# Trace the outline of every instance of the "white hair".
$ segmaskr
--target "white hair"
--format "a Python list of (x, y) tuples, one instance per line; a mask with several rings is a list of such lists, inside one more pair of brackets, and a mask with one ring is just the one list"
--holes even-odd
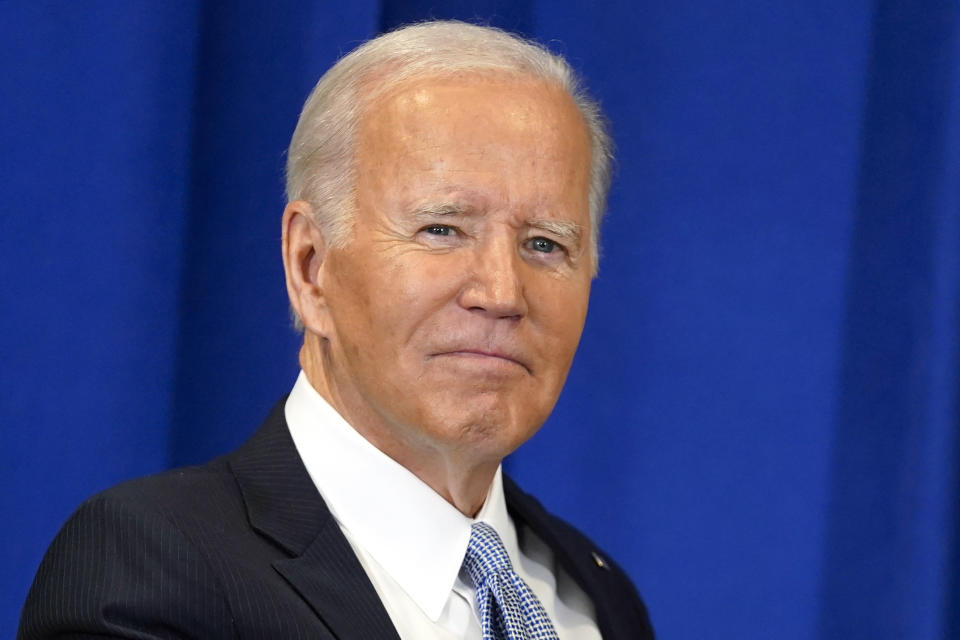
[(353, 218), (356, 169), (354, 148), (360, 118), (366, 105), (385, 92), (410, 79), (431, 76), (442, 76), (468, 72), (484, 72), (530, 77), (557, 85), (571, 96), (584, 120), (591, 144), (591, 180), (589, 192), (590, 238), (593, 272), (597, 270), (600, 221), (604, 212), (611, 179), (612, 143), (599, 105), (587, 94), (576, 74), (564, 59), (536, 43), (495, 28), (454, 21), (432, 21), (403, 27), (368, 41), (341, 59), (320, 79), (305, 103), (288, 149), (286, 191), (287, 201), (304, 200), (311, 204), (318, 223), (331, 246), (343, 246), (348, 240)]

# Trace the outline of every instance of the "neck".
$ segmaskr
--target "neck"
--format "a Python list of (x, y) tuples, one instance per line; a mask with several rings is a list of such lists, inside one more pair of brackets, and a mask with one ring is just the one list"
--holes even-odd
[(417, 429), (388, 424), (382, 418), (337, 385), (322, 338), (307, 332), (300, 353), (300, 365), (312, 387), (363, 437), (385, 454), (407, 469), (467, 517), (474, 517), (483, 505), (500, 463), (499, 459), (477, 459), (476, 448), (467, 443), (437, 443)]

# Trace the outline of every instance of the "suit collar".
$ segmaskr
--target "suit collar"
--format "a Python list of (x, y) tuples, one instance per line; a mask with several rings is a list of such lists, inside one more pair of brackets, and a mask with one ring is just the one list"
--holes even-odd
[(259, 430), (239, 449), (228, 457), (227, 461), (238, 483), (252, 528), (284, 549), (290, 557), (273, 562), (273, 566), (314, 610), (324, 623), (340, 640), (399, 639), (386, 611), (366, 574), (312, 482), (295, 448), (284, 419), (284, 398), (274, 408)]
[[(378, 595), (309, 476), (290, 437), (284, 416), (285, 397), (274, 408), (259, 430), (239, 449), (226, 459), (238, 483), (252, 528), (284, 549), (290, 557), (273, 562), (273, 566), (314, 610), (339, 640), (399, 639)], [(505, 473), (503, 480), (508, 509), (516, 524), (527, 526), (553, 550), (557, 560), (594, 601), (599, 626), (604, 638), (631, 638), (636, 631), (622, 628), (618, 599), (605, 597), (611, 592), (611, 569), (598, 566), (588, 541), (566, 524), (550, 515), (536, 500), (522, 491)]]
[[(448, 603), (451, 589), (459, 574), (469, 538), (472, 521), (409, 470), (377, 448), (359, 433), (312, 387), (302, 371), (285, 404), (285, 416), (289, 433), (311, 479), (321, 490), (322, 498), (364, 565), (371, 568), (371, 579), (376, 585), (382, 577), (395, 583), (430, 620), (437, 621)], [(509, 521), (501, 489), (499, 493), (502, 521)], [(498, 473), (494, 486), (500, 489)]]
[(236, 479), (245, 503), (251, 526), (257, 531), (279, 545), (291, 555), (300, 555), (314, 539), (321, 528), (332, 518), (302, 464), (287, 430), (283, 412), (285, 398), (275, 406), (258, 431), (240, 448), (228, 457), (228, 463)]

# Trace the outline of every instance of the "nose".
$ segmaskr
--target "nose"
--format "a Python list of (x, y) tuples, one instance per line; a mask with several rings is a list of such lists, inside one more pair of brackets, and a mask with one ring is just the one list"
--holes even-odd
[(527, 304), (520, 271), (520, 257), (511, 239), (507, 238), (490, 238), (476, 247), (469, 260), (467, 279), (459, 294), (458, 301), (462, 308), (495, 319), (521, 319), (527, 312)]

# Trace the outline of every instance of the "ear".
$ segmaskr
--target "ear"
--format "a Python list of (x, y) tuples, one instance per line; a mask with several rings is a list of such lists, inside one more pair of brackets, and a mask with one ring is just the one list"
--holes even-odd
[(305, 201), (297, 200), (286, 204), (282, 220), (282, 254), (288, 295), (291, 305), (301, 319), (306, 330), (326, 338), (331, 324), (322, 284), (323, 262), (326, 255), (326, 242), (320, 229), (313, 221), (313, 211), (311, 205)]

